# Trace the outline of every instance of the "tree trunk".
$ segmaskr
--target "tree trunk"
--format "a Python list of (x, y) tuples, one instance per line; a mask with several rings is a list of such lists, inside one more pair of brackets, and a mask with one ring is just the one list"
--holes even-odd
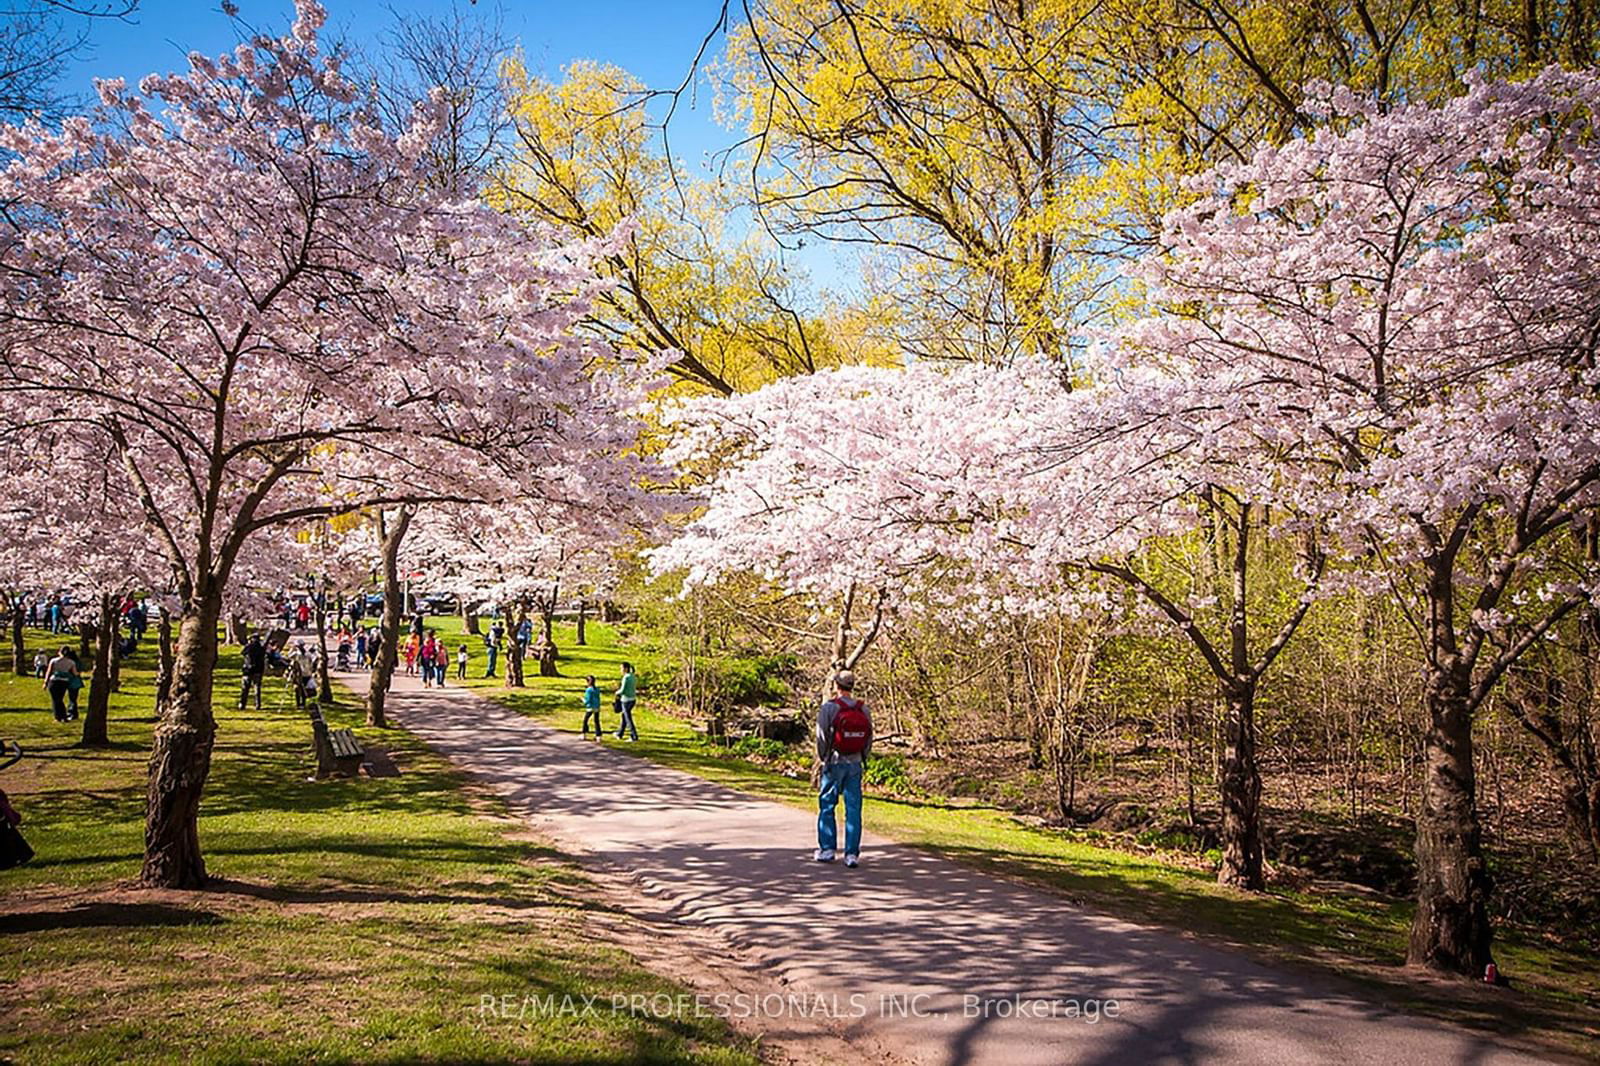
[(172, 679), (174, 657), (173, 652), (171, 613), (163, 606), (158, 623), (158, 671), (156, 681), (156, 706), (158, 710), (166, 703), (169, 697)]
[(98, 632), (98, 624), (91, 622), (80, 622), (78, 626), (78, 634), (79, 638), (78, 655), (80, 667), (90, 661), (92, 643)]
[(212, 690), (217, 657), (217, 627), (221, 611), (221, 589), (209, 584), (193, 594), (181, 615), (168, 697), (160, 709), (149, 766), (145, 854), (141, 880), (146, 885), (173, 888), (200, 888), (206, 884), (206, 872), (198, 837), (198, 811), (211, 760), (216, 730), (212, 709)]
[(1417, 908), (1409, 936), (1408, 963), (1471, 976), (1480, 976), (1491, 959), (1492, 929), (1487, 908), (1492, 886), (1483, 854), (1475, 794), (1472, 725), (1467, 672), (1454, 654), (1436, 657), (1428, 675), (1425, 699), (1429, 723), (1424, 742), (1424, 777), (1415, 848), (1418, 876)]
[(1218, 883), (1250, 891), (1259, 891), (1264, 888), (1263, 853), (1259, 814), (1262, 785), (1256, 758), (1256, 739), (1254, 717), (1254, 686), (1234, 686), (1224, 692), (1228, 714), (1224, 723), (1225, 749), (1220, 776), (1222, 865), (1218, 877)]
[(107, 725), (109, 705), (111, 664), (115, 651), (113, 646), (118, 636), (116, 605), (109, 593), (102, 593), (99, 624), (97, 628), (94, 660), (82, 728), (81, 747), (103, 747), (109, 744)]
[(26, 649), (24, 637), (24, 627), (26, 611), (20, 598), (13, 601), (10, 620), (10, 631), (14, 673), (18, 676), (29, 676), (31, 672), (30, 664), (26, 661)]
[(465, 633), (476, 636), (481, 634), (479, 619), (477, 612), (474, 608), (470, 607), (468, 597), (464, 594), (459, 597), (459, 607)]
[(502, 612), (508, 623), (506, 642), (505, 687), (524, 687), (525, 682), (523, 668), (526, 647), (518, 637), (522, 623), (527, 617), (526, 605), (519, 605), (514, 614), (509, 607)]
[(322, 595), (313, 597), (318, 645), (320, 653), (318, 666), (319, 674), (319, 701), (331, 704), (333, 697), (328, 661), (326, 633), (326, 589)]
[(247, 641), (249, 633), (249, 624), (241, 614), (232, 614), (225, 621), (225, 639), (228, 644), (241, 646)]
[(120, 616), (114, 609), (110, 621), (110, 652), (108, 664), (108, 691), (113, 693), (121, 690), (120, 682), (121, 668), (123, 656), (120, 628)]
[(560, 677), (557, 665), (557, 649), (553, 643), (541, 643), (536, 650), (539, 667), (539, 677)]
[(1569, 842), (1577, 854), (1591, 863), (1600, 862), (1600, 784), (1588, 785), (1579, 780), (1569, 779), (1562, 789), (1562, 796), (1566, 831)]
[(379, 629), (379, 649), (370, 672), (366, 722), (372, 726), (386, 728), (385, 701), (397, 663), (403, 604), (398, 568), (398, 553), (412, 517), (410, 508), (401, 508), (392, 524), (386, 530), (384, 517), (380, 514), (380, 533), (382, 544), (383, 611)]
[(586, 600), (579, 599), (576, 623), (576, 633), (575, 642), (577, 646), (586, 646), (586, 624), (587, 604)]
[(541, 639), (537, 649), (537, 656), (540, 677), (555, 677), (560, 676), (557, 669), (558, 650), (553, 638), (553, 620), (557, 602), (557, 589), (553, 588), (548, 601), (540, 604), (541, 618)]

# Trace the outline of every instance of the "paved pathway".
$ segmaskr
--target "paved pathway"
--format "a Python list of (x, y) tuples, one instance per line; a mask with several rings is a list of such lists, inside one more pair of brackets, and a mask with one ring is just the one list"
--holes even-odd
[[(1235, 953), (1158, 930), (1083, 912), (1061, 899), (867, 834), (861, 868), (813, 864), (814, 814), (745, 795), (545, 727), (464, 689), (421, 690), (414, 679), (397, 677), (390, 712), (431, 746), (493, 787), (520, 813), (563, 845), (601, 857), (629, 872), (680, 921), (712, 927), (788, 983), (793, 1001), (728, 1005), (760, 1015), (819, 1009), (845, 1018), (844, 1030), (928, 1065), (1181, 1063), (1506, 1064), (1546, 1061), (1497, 1045), (1484, 1035), (1385, 1009), (1329, 982), (1278, 972)], [(1086, 1021), (1085, 1000), (1102, 1010), (1098, 1022)]]

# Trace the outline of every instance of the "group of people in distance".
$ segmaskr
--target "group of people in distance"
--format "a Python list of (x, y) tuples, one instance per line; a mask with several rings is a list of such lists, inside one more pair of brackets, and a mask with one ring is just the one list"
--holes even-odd
[[(69, 722), (79, 716), (79, 695), (85, 684), (84, 667), (78, 649), (64, 644), (54, 656), (42, 649), (36, 651), (32, 663), (34, 677), (41, 679), (51, 699), (53, 715), (58, 722)], [(151, 607), (144, 602), (127, 595), (119, 604), (115, 637), (118, 654), (125, 656), (132, 653), (148, 628)], [(74, 624), (68, 620), (69, 601), (65, 596), (52, 596), (42, 605), (35, 600), (29, 603), (25, 617), (30, 625), (47, 627), (54, 634), (69, 631)]]
[[(402, 654), (405, 675), (416, 676), (420, 672), (424, 687), (445, 686), (451, 655), (450, 649), (434, 630), (428, 629), (425, 634), (413, 632), (403, 641)], [(466, 680), (470, 656), (467, 645), (463, 643), (458, 645), (454, 654), (456, 665), (456, 679)]]
[(253, 692), (255, 709), (261, 709), (263, 680), (270, 669), (286, 678), (294, 695), (297, 708), (303, 708), (316, 700), (319, 690), (323, 653), (304, 642), (298, 642), (286, 655), (268, 647), (258, 633), (251, 633), (241, 648), (241, 689), (238, 705), (241, 710), (247, 708)]
[[(875, 739), (872, 718), (865, 702), (854, 695), (857, 682), (853, 671), (839, 670), (833, 678), (833, 694), (822, 703), (816, 718), (815, 743), (819, 764), (816, 862), (831, 863), (842, 854), (845, 867), (859, 866), (862, 840), (862, 776)], [(425, 628), (421, 611), (411, 617), (407, 633), (402, 636), (398, 657), (407, 676), (421, 676), (425, 687), (444, 686), (452, 657), (458, 682), (467, 679), (471, 655), (465, 642), (456, 646), (454, 654), (435, 630)], [(360, 617), (353, 612), (348, 628), (341, 616), (335, 635), (340, 647), (339, 665), (348, 666), (348, 654), (353, 647), (357, 669), (372, 665), (378, 657), (379, 630), (359, 627)], [(633, 716), (637, 703), (638, 678), (631, 663), (625, 663), (611, 702), (618, 719), (615, 737), (636, 742), (640, 737)], [(244, 677), (239, 706), (244, 708), (253, 690), (258, 709), (269, 654), (258, 635), (252, 635), (244, 649)], [(584, 711), (580, 735), (600, 740), (606, 730), (602, 721), (603, 694), (595, 676), (589, 675), (581, 698)], [(299, 705), (314, 697), (314, 688), (300, 680), (313, 677), (319, 664), (313, 652), (302, 644), (288, 660)], [(65, 703), (74, 671), (69, 648), (49, 663), (51, 694), (60, 715), (68, 712)], [(487, 659), (484, 678), (494, 677), (503, 640), (529, 639), (526, 622), (522, 630), (509, 635), (502, 621), (496, 618), (483, 635)], [(837, 808), (843, 803), (844, 836), (840, 847)], [(293, 611), (307, 608), (303, 600)]]

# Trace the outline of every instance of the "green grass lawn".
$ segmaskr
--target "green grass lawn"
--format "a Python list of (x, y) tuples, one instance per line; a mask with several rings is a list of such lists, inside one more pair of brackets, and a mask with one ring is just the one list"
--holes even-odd
[[(868, 789), (867, 828), (978, 868), (1042, 885), (1085, 907), (1234, 944), (1281, 964), (1337, 973), (1380, 989), (1384, 1000), (1496, 1030), (1542, 1039), (1600, 1056), (1600, 957), (1504, 932), (1495, 948), (1500, 967), (1515, 982), (1514, 992), (1415, 979), (1401, 968), (1412, 909), (1410, 903), (1358, 895), (1276, 889), (1258, 896), (1221, 888), (1211, 873), (1178, 855), (1123, 850), (1094, 842), (1093, 832), (1068, 832), (1028, 825), (1007, 811), (931, 797), (910, 798)], [(809, 781), (705, 741), (685, 720), (670, 714), (663, 693), (669, 670), (641, 645), (621, 644), (612, 626), (588, 625), (589, 646), (577, 647), (572, 625), (557, 625), (561, 678), (538, 678), (530, 658), (526, 689), (507, 689), (499, 679), (482, 679), (484, 661), (482, 640), (465, 637), (473, 656), (469, 686), (530, 717), (575, 734), (581, 726), (584, 674), (596, 674), (605, 695), (605, 723), (616, 729), (610, 701), (624, 658), (632, 659), (642, 678), (641, 700), (635, 716), (642, 739), (636, 744), (605, 740), (629, 753), (757, 795), (808, 808), (815, 800)], [(460, 620), (446, 617), (432, 620), (454, 648), (461, 640)]]
[[(135, 888), (142, 844), (146, 754), (153, 724), (152, 640), (124, 667), (122, 691), (112, 697), (109, 751), (77, 748), (80, 723), (56, 724), (38, 680), (0, 673), (0, 737), (21, 742), (29, 757), (0, 775), (38, 857), (28, 866), (0, 873), (0, 993), (6, 1000), (0, 1062), (327, 1062), (754, 1063), (754, 1048), (713, 1018), (610, 1010), (610, 997), (683, 993), (585, 929), (589, 882), (574, 865), (528, 837), (490, 800), (469, 796), (460, 777), (403, 730), (369, 730), (351, 706), (329, 708), (327, 719), (386, 749), (403, 772), (399, 777), (314, 782), (309, 722), (271, 680), (264, 710), (236, 711), (237, 650), (225, 649), (217, 690), (218, 740), (199, 830), (215, 888), (191, 894)], [(549, 1015), (542, 1005), (600, 994), (596, 1011)], [(52, 638), (30, 630), (30, 649)], [(512, 996), (487, 1010), (487, 996)]]

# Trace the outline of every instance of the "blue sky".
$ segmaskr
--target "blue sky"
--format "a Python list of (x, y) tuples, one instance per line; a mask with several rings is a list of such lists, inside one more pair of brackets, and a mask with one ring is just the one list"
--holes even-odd
[[(593, 59), (616, 63), (653, 87), (677, 84), (684, 76), (700, 42), (712, 26), (720, 8), (716, 0), (606, 0), (602, 2), (507, 1), (501, 8), (506, 36), (522, 45), (531, 68), (554, 77), (572, 59)], [(133, 86), (146, 72), (184, 70), (189, 50), (215, 54), (233, 47), (238, 41), (237, 24), (222, 13), (216, 0), (141, 0), (135, 14), (125, 21), (96, 20), (90, 27), (90, 50), (74, 64), (67, 89), (88, 96), (94, 77), (122, 76)], [(369, 46), (394, 22), (395, 14), (440, 15), (459, 5), (472, 14), (489, 7), (493, 0), (471, 7), (462, 0), (324, 0), (330, 16), (325, 34)], [(691, 166), (699, 166), (707, 155), (737, 139), (713, 121), (710, 91), (702, 80), (694, 108), (680, 110), (673, 123), (673, 153)], [(293, 0), (238, 0), (242, 20), (267, 32), (282, 32), (293, 19)]]
[[(506, 0), (500, 8), (505, 35), (522, 46), (531, 69), (553, 77), (574, 59), (592, 59), (621, 65), (651, 87), (675, 86), (683, 79), (699, 45), (719, 14), (721, 0)], [(232, 48), (240, 38), (237, 23), (221, 13), (219, 0), (140, 0), (137, 12), (125, 21), (97, 20), (90, 28), (90, 50), (74, 63), (65, 90), (89, 98), (95, 77), (124, 77), (131, 87), (147, 72), (182, 70), (191, 49), (214, 55)], [(324, 34), (369, 47), (394, 22), (395, 14), (440, 15), (467, 0), (323, 0), (330, 17)], [(713, 116), (711, 88), (701, 76), (693, 101), (686, 95), (671, 125), (672, 153), (691, 170), (709, 175), (713, 154), (738, 140), (737, 134), (719, 127)], [(237, 0), (242, 21), (264, 32), (282, 33), (293, 19), (293, 0)], [(812, 241), (797, 259), (820, 285), (837, 288), (846, 284), (847, 272), (837, 257), (846, 250), (824, 249)], [(707, 60), (721, 55), (721, 38), (708, 49)], [(470, 14), (495, 2), (480, 0), (480, 7), (465, 7)]]

